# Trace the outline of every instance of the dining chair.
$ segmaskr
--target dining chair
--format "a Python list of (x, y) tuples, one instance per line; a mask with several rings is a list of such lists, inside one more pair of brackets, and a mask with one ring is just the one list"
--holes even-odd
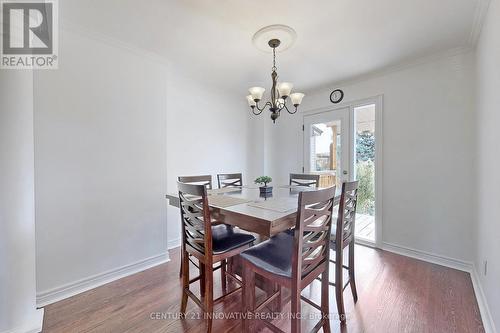
[[(291, 290), (291, 333), (300, 333), (301, 299), (322, 312), (321, 319), (311, 331), (316, 332), (322, 327), (324, 332), (330, 332), (329, 313), (329, 279), (329, 246), (332, 222), (332, 213), (334, 202), (335, 186), (321, 190), (304, 192), (299, 193), (296, 225), (294, 230), (282, 232), (261, 243), (242, 252), (240, 256), (242, 260), (243, 270), (242, 276), (243, 286), (243, 332), (256, 332), (259, 326), (264, 326), (274, 332), (283, 332), (264, 317), (255, 315), (272, 302), (281, 299), (283, 286)], [(255, 273), (268, 279), (273, 283), (277, 283), (280, 287), (257, 307), (255, 303)], [(321, 290), (321, 306), (301, 295), (301, 291), (321, 275), (322, 279)]]
[[(332, 232), (330, 240), (330, 249), (334, 251), (335, 255), (335, 260), (329, 260), (334, 264), (335, 278), (335, 282), (329, 282), (329, 284), (335, 286), (336, 296), (336, 301), (339, 315), (341, 322), (345, 322), (346, 318), (344, 305), (343, 292), (349, 283), (350, 284), (355, 304), (358, 299), (355, 280), (354, 250), (355, 246), (355, 222), (357, 202), (358, 181), (352, 182), (344, 182), (342, 185), (341, 199), (340, 197), (336, 226), (332, 228)], [(346, 247), (349, 247), (348, 252), (348, 265), (343, 265), (343, 252)], [(347, 269), (349, 278), (347, 282), (343, 285), (343, 269)]]
[[(222, 273), (232, 279), (240, 286), (214, 300), (213, 295), (213, 270), (206, 268), (239, 254), (244, 250), (251, 246), (255, 239), (253, 235), (241, 233), (225, 224), (213, 225), (208, 202), (206, 186), (189, 184), (178, 182), (179, 195), (182, 226), (182, 251), (183, 269), (182, 276), (183, 284), (181, 308), (181, 313), (185, 316), (188, 298), (192, 299), (204, 312), (208, 332), (212, 332), (213, 307), (225, 297), (233, 294), (241, 289), (241, 280), (230, 272)], [(189, 255), (197, 258), (200, 264), (199, 276), (191, 279), (189, 275)], [(190, 284), (200, 280), (204, 287), (202, 297), (198, 298), (190, 289)]]
[(234, 173), (232, 174), (218, 174), (217, 176), (218, 182), (218, 186), (219, 188), (232, 187), (241, 187), (242, 185), (242, 174), (240, 173)]
[[(179, 182), (190, 184), (199, 184), (204, 185), (207, 189), (211, 190), (213, 188), (212, 183), (212, 176), (210, 175), (196, 175), (194, 176), (179, 176), (178, 179)], [(181, 252), (181, 263), (179, 273), (179, 277), (182, 277), (183, 268), (182, 251)], [(192, 263), (199, 269), (198, 265), (189, 258)], [(204, 286), (200, 286), (201, 289)]]
[(206, 189), (211, 189), (213, 188), (212, 183), (212, 176), (210, 175), (198, 175), (196, 176), (179, 176), (178, 179), (179, 182), (191, 184), (200, 184), (204, 185), (208, 188)]
[(310, 187), (314, 187), (318, 188), (319, 186), (320, 175), (314, 174), (295, 174), (291, 173), (289, 179), (289, 185), (305, 186)]

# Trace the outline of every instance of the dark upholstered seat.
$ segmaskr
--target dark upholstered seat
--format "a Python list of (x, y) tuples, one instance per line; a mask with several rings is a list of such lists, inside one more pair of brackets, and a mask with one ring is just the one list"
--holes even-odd
[(293, 232), (288, 231), (286, 232), (282, 232), (272, 237), (268, 240), (263, 242), (244, 251), (239, 255), (254, 265), (271, 273), (281, 276), (291, 278), (291, 264), (294, 239)]
[[(247, 333), (255, 332), (262, 326), (269, 328), (272, 332), (284, 332), (269, 320), (258, 315), (264, 306), (270, 306), (271, 312), (281, 313), (284, 287), (290, 291), (290, 309), (291, 333), (301, 332), (301, 316), (296, 315), (301, 313), (301, 299), (306, 301), (320, 311), (322, 315), (320, 321), (315, 325), (311, 332), (317, 332), (322, 328), (324, 332), (330, 332), (329, 307), (329, 288), (328, 284), (329, 272), (329, 260), (328, 255), (332, 212), (334, 204), (335, 187), (314, 191), (307, 191), (299, 193), (295, 227), (293, 231), (289, 230), (280, 233), (263, 242), (240, 253), (243, 270), (242, 275), (243, 292), (242, 299), (243, 306), (242, 313), (245, 314), (242, 325), (242, 332)], [(301, 295), (301, 291), (314, 281), (322, 276), (320, 305)], [(268, 298), (257, 306), (255, 288), (255, 275), (261, 275), (269, 280), (268, 287), (266, 291)]]
[(256, 239), (253, 235), (240, 232), (236, 230), (232, 227), (225, 224), (220, 224), (212, 227), (212, 243), (213, 253), (216, 254), (224, 253), (250, 243)]

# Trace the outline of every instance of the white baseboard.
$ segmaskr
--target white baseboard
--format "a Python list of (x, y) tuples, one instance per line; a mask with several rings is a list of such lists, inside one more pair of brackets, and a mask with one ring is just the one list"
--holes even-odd
[(178, 239), (169, 240), (167, 243), (167, 249), (169, 249), (169, 250), (173, 248), (179, 247), (181, 244), (181, 238), (176, 238)]
[(474, 291), (480, 312), (484, 328), (486, 333), (497, 333), (492, 316), (487, 303), (476, 268), (473, 263), (430, 253), (394, 244), (384, 242), (381, 249), (401, 255), (417, 259), (466, 272), (470, 274)]
[(471, 273), (471, 277), (474, 290), (475, 294), (478, 304), (485, 332), (486, 333), (497, 333), (497, 331), (484, 293), (479, 277), (478, 273), (474, 265)]
[(444, 256), (438, 255), (431, 253), (391, 243), (383, 242), (382, 249), (391, 252), (405, 256), (436, 264), (455, 269), (467, 272), (472, 272), (473, 266), (472, 262), (469, 262)]
[(30, 322), (18, 327), (1, 332), (2, 333), (37, 333), (41, 332), (43, 327), (44, 309), (36, 309), (35, 315), (34, 315), (32, 320)]
[(92, 276), (55, 288), (37, 293), (36, 302), (37, 300), (37, 307), (42, 307), (47, 305), (78, 294), (95, 288), (119, 279), (145, 270), (170, 261), (168, 250), (167, 252), (130, 264), (105, 272)]

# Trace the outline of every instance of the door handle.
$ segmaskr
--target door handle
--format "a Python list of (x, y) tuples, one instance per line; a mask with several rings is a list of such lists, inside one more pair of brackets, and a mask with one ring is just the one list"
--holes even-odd
[(343, 175), (347, 175), (349, 173), (345, 170), (343, 170)]

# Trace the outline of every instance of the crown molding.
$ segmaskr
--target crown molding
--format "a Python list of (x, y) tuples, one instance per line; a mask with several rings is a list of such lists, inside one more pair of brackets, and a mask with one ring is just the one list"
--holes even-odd
[(476, 0), (476, 4), (471, 32), (464, 45), (428, 55), (418, 57), (414, 57), (402, 62), (377, 69), (347, 78), (310, 88), (304, 91), (308, 93), (326, 89), (329, 89), (333, 86), (352, 85), (369, 79), (387, 75), (388, 74), (428, 63), (434, 62), (440, 59), (451, 57), (461, 54), (464, 54), (475, 50), (478, 41), (486, 18), (491, 0)]
[(468, 41), (468, 44), (475, 47), (479, 39), (481, 32), (488, 10), (491, 0), (477, 0), (474, 16), (472, 28)]
[(371, 79), (384, 76), (396, 72), (422, 65), (435, 62), (441, 59), (449, 58), (474, 51), (474, 48), (469, 45), (466, 45), (431, 54), (426, 56), (412, 58), (408, 60), (384, 67), (348, 78), (332, 82), (305, 90), (306, 93), (313, 93), (318, 91), (331, 89), (332, 87), (347, 86), (359, 83)]
[(168, 58), (158, 53), (146, 50), (129, 43), (127, 43), (112, 37), (106, 34), (91, 30), (77, 24), (71, 23), (67, 21), (61, 20), (60, 23), (60, 31), (67, 31), (105, 44), (111, 46), (115, 47), (142, 57), (145, 57), (150, 60), (166, 67), (170, 67), (170, 62)]

